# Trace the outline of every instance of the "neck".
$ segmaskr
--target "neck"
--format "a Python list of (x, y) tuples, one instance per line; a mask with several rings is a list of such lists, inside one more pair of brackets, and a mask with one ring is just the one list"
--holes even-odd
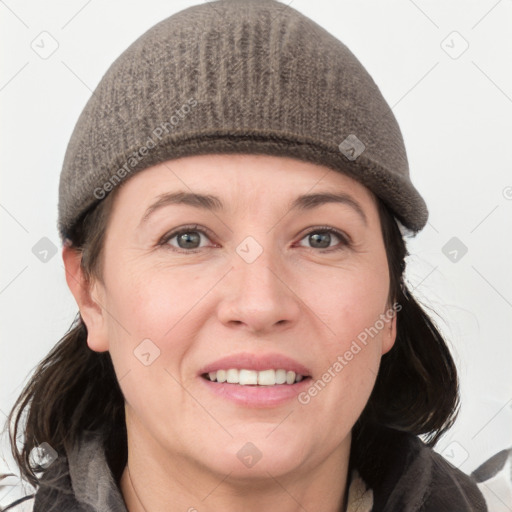
[(128, 461), (121, 478), (120, 487), (128, 512), (169, 512), (178, 511), (201, 512), (217, 511), (234, 512), (242, 509), (247, 512), (259, 512), (263, 509), (278, 510), (282, 512), (298, 512), (320, 510), (328, 512), (339, 512), (345, 510), (349, 458), (351, 438), (350, 434), (328, 457), (319, 464), (312, 466), (306, 461), (302, 466), (286, 473), (275, 474), (266, 470), (266, 477), (253, 478), (239, 477), (233, 472), (223, 475), (208, 468), (203, 461), (191, 461), (181, 453), (169, 454), (147, 434), (136, 437), (136, 443), (128, 428)]

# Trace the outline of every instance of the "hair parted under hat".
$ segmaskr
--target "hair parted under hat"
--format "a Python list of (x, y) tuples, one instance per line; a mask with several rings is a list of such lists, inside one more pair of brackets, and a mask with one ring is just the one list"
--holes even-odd
[(275, 0), (219, 0), (187, 8), (158, 23), (146, 32), (118, 57), (105, 74), (79, 117), (67, 148), (59, 184), (58, 229), (63, 241), (85, 212), (99, 202), (120, 183), (139, 171), (164, 161), (190, 155), (212, 153), (250, 153), (292, 157), (326, 166), (349, 175), (367, 187), (383, 200), (402, 224), (416, 233), (427, 223), (428, 211), (424, 201), (411, 182), (404, 141), (394, 115), (371, 76), (347, 47), (319, 25), (296, 10)]

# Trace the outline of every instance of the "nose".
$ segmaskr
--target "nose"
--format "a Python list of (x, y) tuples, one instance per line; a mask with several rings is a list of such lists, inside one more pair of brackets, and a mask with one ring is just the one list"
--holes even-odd
[(277, 328), (287, 329), (295, 325), (300, 317), (302, 307), (300, 299), (293, 290), (297, 287), (291, 272), (284, 269), (279, 257), (269, 250), (264, 250), (251, 264), (235, 253), (233, 260), (233, 267), (226, 278), (225, 287), (218, 309), (218, 318), (224, 325), (234, 327), (243, 328), (251, 333), (264, 335), (271, 332)]

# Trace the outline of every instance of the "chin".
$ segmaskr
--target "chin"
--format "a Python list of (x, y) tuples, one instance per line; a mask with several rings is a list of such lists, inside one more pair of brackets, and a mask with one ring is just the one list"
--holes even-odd
[(253, 479), (269, 479), (271, 475), (276, 477), (293, 471), (303, 464), (305, 455), (304, 442), (300, 442), (300, 438), (287, 436), (287, 443), (278, 437), (272, 439), (265, 434), (251, 436), (236, 436), (227, 443), (217, 445), (221, 450), (212, 450), (211, 460), (217, 460), (216, 470), (224, 475), (230, 474), (230, 478)]

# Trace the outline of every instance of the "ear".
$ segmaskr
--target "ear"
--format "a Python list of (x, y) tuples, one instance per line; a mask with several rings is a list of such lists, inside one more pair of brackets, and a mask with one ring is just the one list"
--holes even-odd
[(67, 284), (77, 303), (80, 311), (81, 316), (87, 328), (88, 335), (86, 340), (90, 349), (97, 352), (103, 352), (109, 350), (108, 342), (106, 316), (106, 312), (103, 307), (105, 294), (103, 285), (95, 279), (87, 279), (81, 265), (81, 252), (71, 246), (65, 245), (62, 252), (62, 256), (64, 264)]
[[(382, 355), (386, 353), (392, 349), (396, 340), (397, 328), (397, 312), (393, 311), (394, 313), (392, 319), (387, 322), (383, 330), (382, 343)], [(388, 308), (387, 312), (391, 311)]]

